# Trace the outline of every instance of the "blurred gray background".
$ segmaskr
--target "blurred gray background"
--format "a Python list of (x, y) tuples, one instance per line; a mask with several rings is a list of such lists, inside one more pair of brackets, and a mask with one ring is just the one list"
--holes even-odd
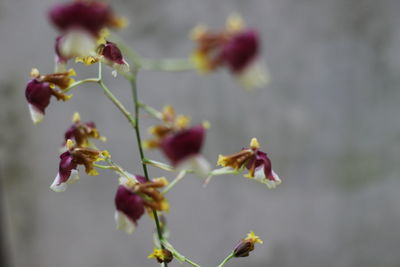
[[(219, 153), (233, 153), (248, 143), (251, 137), (257, 136), (264, 150), (269, 153), (275, 170), (284, 181), (276, 190), (269, 190), (257, 183), (238, 176), (216, 177), (205, 190), (197, 177), (189, 177), (176, 187), (169, 196), (171, 211), (167, 218), (171, 233), (171, 241), (177, 249), (203, 266), (215, 266), (249, 230), (253, 230), (265, 240), (249, 258), (233, 260), (225, 266), (336, 267), (400, 267), (400, 178), (400, 77), (400, 0), (200, 0), (117, 0), (112, 2), (116, 12), (130, 18), (131, 25), (120, 34), (142, 55), (153, 58), (182, 57), (190, 53), (193, 47), (187, 36), (193, 26), (202, 21), (212, 27), (223, 27), (227, 15), (234, 10), (241, 13), (249, 25), (259, 29), (263, 40), (263, 56), (271, 70), (272, 82), (269, 87), (250, 94), (242, 91), (227, 73), (221, 72), (203, 77), (191, 72), (179, 73), (141, 72), (139, 78), (140, 98), (154, 107), (173, 104), (178, 112), (191, 115), (195, 123), (207, 118), (212, 124), (203, 153), (214, 163)], [(115, 229), (113, 200), (117, 181), (115, 174), (106, 171), (96, 177), (82, 176), (80, 181), (60, 194), (48, 189), (58, 169), (58, 152), (65, 129), (69, 126), (73, 112), (80, 111), (83, 120), (94, 120), (101, 132), (109, 141), (101, 146), (109, 150), (115, 161), (134, 173), (140, 172), (134, 135), (126, 121), (95, 85), (88, 85), (74, 90), (74, 98), (67, 103), (52, 102), (43, 123), (35, 127), (31, 123), (24, 95), (31, 67), (37, 67), (45, 74), (53, 71), (53, 43), (56, 33), (46, 20), (46, 10), (56, 0), (0, 0), (0, 119), (1, 245), (0, 266), (63, 267), (156, 266), (155, 262), (145, 259), (152, 249), (151, 237), (154, 223), (148, 218), (142, 218), (135, 234), (131, 237)], [(106, 83), (131, 108), (129, 83), (109, 76), (107, 68)], [(96, 69), (78, 67), (79, 79), (95, 75)], [(142, 132), (155, 121), (143, 119)], [(151, 167), (151, 176), (168, 175)], [(148, 157), (162, 159), (157, 152), (149, 152)], [(176, 261), (170, 266), (179, 266)]]

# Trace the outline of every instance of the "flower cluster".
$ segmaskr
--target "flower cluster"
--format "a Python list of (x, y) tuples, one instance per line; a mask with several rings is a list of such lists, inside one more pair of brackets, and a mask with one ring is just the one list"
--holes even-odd
[[(88, 82), (95, 83), (100, 86), (105, 94), (128, 120), (135, 132), (144, 176), (130, 174), (119, 165), (113, 162), (108, 151), (98, 149), (93, 141), (106, 141), (92, 121), (83, 122), (78, 112), (73, 115), (72, 123), (64, 133), (63, 144), (56, 177), (50, 187), (54, 191), (59, 192), (66, 191), (67, 185), (79, 181), (79, 168), (84, 168), (86, 175), (97, 175), (99, 169), (113, 170), (119, 176), (118, 183), (115, 195), (115, 220), (117, 228), (132, 235), (145, 211), (156, 222), (157, 234), (154, 251), (149, 256), (165, 266), (175, 257), (177, 260), (199, 266), (176, 251), (168, 241), (168, 230), (163, 216), (169, 211), (169, 204), (165, 196), (186, 174), (191, 172), (205, 178), (225, 174), (236, 174), (247, 169), (245, 177), (259, 181), (274, 189), (281, 181), (277, 174), (272, 170), (271, 161), (265, 152), (261, 151), (257, 139), (253, 138), (249, 147), (231, 155), (220, 155), (217, 164), (223, 167), (212, 171), (208, 162), (202, 154), (208, 123), (191, 125), (189, 116), (177, 115), (172, 106), (166, 106), (162, 111), (158, 111), (139, 101), (136, 84), (137, 72), (145, 66), (143, 58), (134, 56), (134, 71), (130, 71), (130, 67), (117, 44), (108, 40), (110, 29), (120, 28), (126, 24), (125, 20), (115, 15), (110, 5), (94, 0), (76, 0), (68, 3), (56, 4), (48, 13), (50, 20), (60, 33), (55, 42), (56, 72), (42, 75), (36, 68), (31, 70), (31, 79), (26, 86), (25, 94), (32, 120), (35, 124), (43, 120), (45, 112), (53, 96), (59, 101), (66, 101), (73, 96), (68, 94), (71, 89)], [(209, 72), (225, 67), (233, 74), (246, 89), (263, 86), (267, 80), (267, 74), (260, 63), (260, 37), (255, 30), (245, 28), (243, 21), (237, 14), (228, 17), (227, 28), (221, 31), (211, 31), (202, 26), (195, 29), (191, 35), (196, 45), (192, 60), (184, 60), (193, 68), (193, 62), (200, 71)], [(104, 83), (101, 67), (103, 63), (111, 67), (113, 77), (120, 73), (131, 82), (133, 94), (134, 116)], [(67, 65), (70, 60), (88, 65), (99, 64), (99, 72), (97, 77), (76, 81), (71, 77), (77, 75), (73, 69), (67, 70)], [(252, 231), (236, 247), (223, 263), (233, 257), (246, 257), (254, 249), (255, 243), (263, 243)], [(148, 130), (153, 137), (145, 142), (141, 141), (139, 118), (142, 109), (160, 121)], [(165, 177), (151, 178), (146, 163), (178, 174), (170, 184)], [(145, 157), (142, 147), (150, 149), (158, 149), (171, 165), (154, 161)]]
[(218, 32), (208, 30), (205, 26), (201, 25), (193, 29), (191, 36), (197, 45), (192, 57), (195, 64), (200, 71), (205, 73), (216, 70), (221, 67), (227, 67), (234, 76), (245, 89), (251, 89), (265, 86), (268, 80), (268, 74), (263, 64), (259, 62), (260, 42), (260, 37), (256, 30), (244, 28), (244, 23), (241, 17), (236, 14), (232, 14), (227, 21), (227, 26), (226, 30)]

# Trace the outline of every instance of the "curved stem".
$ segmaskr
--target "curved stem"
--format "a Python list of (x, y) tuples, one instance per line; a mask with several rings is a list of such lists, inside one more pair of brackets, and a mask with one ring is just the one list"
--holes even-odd
[(104, 83), (101, 79), (98, 83), (102, 88), (104, 92), (107, 96), (117, 107), (124, 115), (128, 120), (133, 128), (137, 127), (136, 126), (136, 121), (132, 116), (131, 114), (123, 105), (113, 94), (110, 90)]
[(201, 267), (200, 265), (189, 259), (184, 256), (173, 247), (169, 242), (164, 240), (163, 243), (168, 250), (173, 254), (176, 259), (182, 262), (186, 262), (186, 263), (190, 264), (195, 267)]
[[(139, 124), (139, 111), (140, 103), (138, 97), (136, 79), (137, 75), (136, 77), (137, 72), (135, 71), (129, 80), (131, 84), (133, 99), (135, 110), (135, 123), (134, 127), (136, 135), (137, 142), (143, 170), (146, 180), (150, 181), (146, 163), (144, 162), (145, 158), (141, 139)], [(164, 240), (163, 235), (161, 228), (160, 223), (156, 209), (152, 211), (154, 217), (158, 238), (160, 242), (161, 248), (164, 249), (164, 246), (162, 242)], [(169, 265), (167, 263), (163, 263), (164, 267), (166, 267)]]
[(232, 251), (217, 267), (221, 267), (227, 263), (230, 259), (234, 257), (234, 255)]
[(162, 192), (163, 195), (167, 194), (176, 184), (184, 178), (187, 172), (185, 171), (187, 170), (181, 170), (183, 171), (179, 172), (175, 179), (170, 183), (169, 184)]
[(143, 160), (144, 163), (163, 170), (171, 172), (175, 172), (176, 171), (172, 166), (168, 165), (168, 164), (153, 160), (145, 158)]
[(99, 78), (88, 78), (86, 79), (77, 81), (73, 83), (67, 88), (62, 91), (63, 93), (67, 93), (68, 92), (75, 87), (76, 87), (82, 84), (87, 83), (98, 83), (100, 81)]
[(147, 113), (153, 117), (159, 120), (162, 120), (163, 118), (163, 114), (159, 111), (150, 106), (147, 105), (143, 103), (140, 103), (139, 107), (145, 111)]

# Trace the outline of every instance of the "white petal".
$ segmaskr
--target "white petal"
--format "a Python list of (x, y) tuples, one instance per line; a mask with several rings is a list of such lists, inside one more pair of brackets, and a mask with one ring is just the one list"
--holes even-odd
[(274, 180), (269, 180), (269, 179), (265, 177), (264, 169), (263, 166), (261, 166), (257, 168), (255, 172), (255, 179), (260, 182), (266, 185), (269, 189), (273, 189), (277, 187), (280, 183), (281, 185), (281, 181), (278, 175), (272, 170), (272, 174), (274, 178)]
[(124, 60), (123, 59), (124, 63), (123, 64), (119, 64), (107, 59), (104, 59), (103, 57), (103, 62), (109, 66), (114, 69), (111, 73), (113, 77), (117, 77), (117, 74), (120, 73), (127, 73), (130, 71), (130, 67), (128, 63)]
[(67, 184), (65, 183), (60, 183), (60, 178), (61, 180), (59, 173), (57, 173), (57, 175), (50, 187), (50, 189), (51, 189), (56, 192), (64, 192), (66, 190), (67, 186)]
[(66, 182), (68, 184), (72, 184), (76, 183), (79, 179), (79, 175), (78, 170), (72, 170), (70, 176)]
[(119, 177), (119, 184), (122, 185), (127, 186), (128, 184), (132, 184), (140, 182), (136, 179), (136, 176), (130, 173), (125, 171), (124, 174), (124, 176)]
[(32, 120), (34, 124), (36, 124), (42, 121), (44, 117), (44, 114), (39, 110), (37, 108), (30, 104), (28, 104), (29, 109), (31, 117)]
[(78, 57), (83, 57), (92, 55), (95, 51), (97, 45), (96, 40), (92, 35), (84, 31), (80, 30), (72, 30), (67, 33), (63, 37), (60, 41), (60, 51), (63, 57), (67, 58)]
[(58, 56), (55, 56), (55, 73), (62, 72), (67, 72), (67, 64), (64, 62), (60, 62)]
[(123, 213), (119, 211), (115, 211), (114, 218), (115, 218), (116, 226), (118, 230), (123, 230), (128, 234), (132, 234), (135, 230), (135, 224)]
[(260, 88), (264, 87), (268, 84), (270, 80), (270, 76), (268, 71), (265, 65), (257, 61), (255, 61), (245, 68), (243, 71), (236, 75), (236, 77), (241, 86), (246, 90), (250, 91), (256, 88)]
[(178, 164), (177, 169), (180, 170), (192, 170), (198, 175), (203, 178), (207, 178), (210, 174), (210, 165), (208, 161), (201, 155), (196, 155), (185, 160)]

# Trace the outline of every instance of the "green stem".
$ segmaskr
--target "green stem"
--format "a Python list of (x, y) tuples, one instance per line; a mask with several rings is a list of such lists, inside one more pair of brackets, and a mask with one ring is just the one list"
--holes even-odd
[(68, 92), (75, 87), (76, 87), (82, 84), (87, 83), (97, 83), (99, 82), (99, 78), (88, 78), (86, 79), (77, 81), (71, 84), (69, 87), (62, 91), (63, 93), (67, 93)]
[(113, 94), (110, 90), (104, 83), (101, 79), (98, 83), (102, 88), (104, 92), (107, 96), (116, 106), (124, 115), (127, 118), (133, 128), (136, 124), (136, 121), (132, 116), (131, 114), (124, 106)]
[[(137, 72), (135, 71), (131, 77), (130, 81), (132, 90), (133, 99), (135, 110), (135, 122), (137, 122), (133, 125), (135, 130), (138, 147), (144, 175), (147, 181), (150, 181), (149, 175), (148, 173), (147, 166), (144, 162), (145, 157), (144, 155), (139, 126), (139, 111), (140, 103), (138, 98), (136, 78), (137, 78)], [(152, 211), (154, 217), (158, 238), (160, 242), (161, 248), (164, 249), (164, 246), (162, 242), (164, 240), (163, 235), (161, 228), (160, 223), (156, 209)], [(164, 267), (166, 267), (169, 265), (167, 263), (163, 263)]]
[(222, 167), (224, 168), (220, 168), (212, 170), (209, 174), (209, 175), (205, 181), (203, 185), (204, 186), (208, 185), (208, 184), (211, 180), (213, 177), (222, 175), (233, 174), (237, 174), (243, 171), (244, 168), (242, 168), (238, 170), (228, 167)]
[(173, 247), (169, 242), (164, 240), (162, 243), (174, 256), (176, 259), (182, 262), (185, 262), (192, 265), (193, 266), (197, 267), (201, 267), (200, 265), (189, 259), (184, 256)]
[(163, 114), (159, 111), (150, 106), (149, 106), (145, 104), (141, 103), (140, 102), (139, 107), (142, 109), (150, 115), (159, 120), (162, 120), (163, 118)]
[(125, 106), (119, 101), (105, 84), (102, 79), (102, 64), (100, 61), (98, 64), (99, 69), (98, 72), (98, 78), (90, 78), (78, 81), (74, 83), (66, 89), (62, 91), (65, 92), (63, 93), (67, 92), (73, 88), (82, 84), (87, 83), (98, 83), (102, 88), (104, 92), (107, 96), (117, 107), (125, 116), (133, 127), (135, 127), (135, 120)]
[(168, 165), (168, 164), (153, 160), (145, 158), (143, 159), (143, 163), (153, 166), (166, 171), (172, 172), (176, 171), (172, 166)]
[(179, 172), (175, 179), (170, 183), (169, 184), (162, 192), (163, 195), (167, 194), (176, 184), (184, 178), (187, 172), (185, 171), (187, 170), (181, 170), (183, 171)]
[(115, 166), (103, 165), (94, 163), (93, 166), (98, 168), (105, 169), (116, 170), (116, 167)]
[(230, 259), (234, 257), (234, 253), (232, 252), (216, 267), (221, 267), (227, 263)]

